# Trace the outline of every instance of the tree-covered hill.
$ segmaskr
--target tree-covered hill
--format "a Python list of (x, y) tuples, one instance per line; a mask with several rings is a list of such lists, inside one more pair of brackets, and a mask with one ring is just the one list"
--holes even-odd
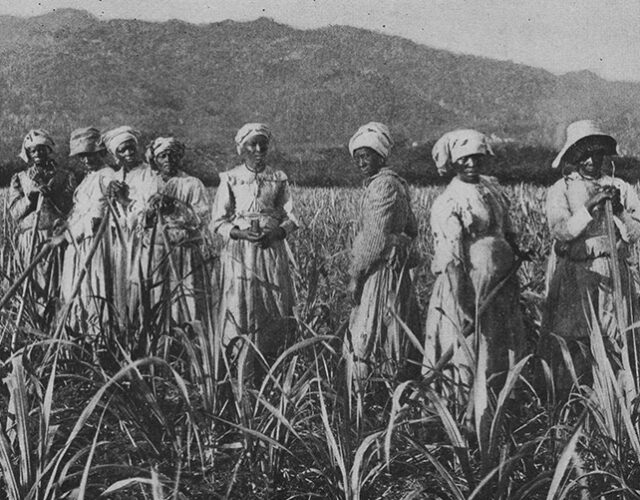
[(431, 167), (427, 146), (442, 133), (456, 127), (471, 127), (512, 140), (505, 150), (521, 153), (524, 146), (547, 152), (529, 162), (544, 161), (562, 138), (560, 133), (571, 119), (591, 117), (600, 119), (630, 153), (640, 152), (640, 109), (640, 84), (607, 82), (586, 71), (559, 77), (540, 69), (428, 48), (404, 39), (344, 26), (302, 31), (264, 19), (248, 22), (226, 22), (198, 25), (173, 20), (161, 23), (126, 20), (101, 21), (84, 11), (65, 9), (44, 16), (28, 18), (0, 16), (0, 158), (5, 174), (18, 165), (15, 160), (20, 141), (27, 129), (38, 126), (50, 129), (64, 149), (71, 129), (92, 124), (102, 129), (128, 123), (141, 129), (147, 138), (171, 133), (185, 139), (191, 148), (190, 163), (205, 179), (214, 180), (215, 172), (228, 167), (235, 161), (232, 141), (236, 129), (247, 121), (265, 120), (273, 126), (281, 161), (293, 168), (292, 178), (323, 180), (323, 168), (348, 162), (345, 145), (358, 124), (375, 119), (389, 124), (399, 146), (399, 158), (418, 157), (411, 169), (418, 178)]

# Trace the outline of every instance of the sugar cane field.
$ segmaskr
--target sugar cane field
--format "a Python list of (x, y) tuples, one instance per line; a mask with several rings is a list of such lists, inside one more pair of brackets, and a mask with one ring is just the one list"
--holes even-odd
[[(15, 499), (107, 498), (198, 499), (212, 498), (449, 499), (640, 498), (640, 410), (637, 387), (621, 384), (621, 375), (596, 328), (591, 332), (593, 385), (574, 387), (568, 396), (558, 397), (550, 370), (536, 355), (544, 294), (545, 267), (551, 244), (543, 208), (547, 188), (523, 184), (504, 187), (511, 202), (511, 214), (521, 248), (530, 251), (531, 261), (523, 263), (518, 271), (527, 333), (527, 355), (512, 369), (499, 393), (489, 391), (487, 411), (474, 412), (474, 394), (463, 402), (440, 383), (422, 380), (400, 382), (379, 376), (369, 382), (366, 393), (353, 392), (345, 370), (341, 347), (350, 308), (346, 290), (351, 244), (355, 231), (360, 190), (349, 188), (293, 188), (292, 192), (302, 225), (288, 240), (296, 294), (296, 337), (271, 367), (261, 386), (249, 386), (220, 375), (214, 331), (202, 324), (163, 325), (159, 308), (141, 302), (147, 322), (133, 330), (125, 326), (115, 333), (121, 349), (96, 357), (89, 354), (81, 335), (53, 321), (44, 323), (19, 289), (3, 307), (0, 326), (3, 374), (0, 455), (4, 486), (0, 498)], [(430, 266), (432, 244), (429, 227), (429, 209), (442, 186), (411, 189), (413, 207), (419, 222), (418, 249), (421, 263), (413, 271), (423, 322), (433, 282)], [(2, 251), (2, 292), (3, 296), (22, 271), (11, 266), (13, 228), (3, 199)], [(144, 338), (133, 353), (125, 347), (128, 339)]]

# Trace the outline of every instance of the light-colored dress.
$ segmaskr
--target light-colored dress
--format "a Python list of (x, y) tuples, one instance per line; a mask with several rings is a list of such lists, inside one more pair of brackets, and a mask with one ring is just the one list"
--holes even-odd
[(139, 316), (139, 306), (141, 302), (140, 275), (141, 277), (142, 230), (138, 227), (144, 211), (148, 204), (149, 199), (159, 191), (159, 176), (148, 164), (142, 163), (132, 169), (125, 172), (122, 168), (114, 173), (116, 180), (127, 183), (129, 190), (130, 203), (125, 207), (115, 203), (115, 214), (111, 214), (112, 219), (110, 231), (106, 232), (109, 239), (110, 259), (113, 271), (114, 281), (117, 285), (114, 291), (114, 305), (120, 316), (121, 324), (128, 320), (134, 322), (143, 320)]
[[(165, 182), (159, 175), (156, 179), (158, 192), (173, 200), (171, 206), (159, 211), (154, 218), (155, 229), (147, 222), (141, 221), (144, 230), (141, 260), (144, 276), (151, 276), (150, 287), (151, 307), (161, 304), (171, 304), (162, 311), (177, 323), (204, 318), (206, 307), (205, 297), (211, 298), (208, 273), (203, 252), (203, 246), (211, 241), (207, 236), (210, 210), (205, 186), (200, 180), (183, 172), (179, 172)], [(148, 263), (149, 255), (148, 248), (154, 248), (152, 261)]]
[[(609, 242), (607, 234), (604, 208), (596, 208), (591, 216), (585, 206), (586, 201), (601, 187), (613, 185), (620, 190), (623, 212), (614, 218), (623, 292), (625, 297), (624, 309), (628, 325), (637, 315), (631, 315), (631, 304), (637, 311), (637, 286), (631, 275), (629, 263), (632, 257), (629, 246), (640, 239), (640, 201), (634, 188), (620, 179), (604, 176), (598, 179), (587, 179), (575, 171), (555, 183), (547, 193), (546, 212), (551, 234), (556, 242), (549, 263), (547, 275), (547, 299), (543, 321), (543, 334), (554, 333), (570, 341), (584, 341), (588, 346), (589, 325), (592, 321), (590, 302), (593, 307), (603, 335), (611, 332), (615, 321), (611, 274), (611, 264)], [(574, 363), (578, 372), (586, 372), (589, 366), (583, 366), (583, 357), (575, 357)], [(562, 361), (556, 359), (555, 366)], [(552, 352), (560, 352), (555, 347)]]
[(211, 218), (211, 230), (222, 236), (223, 246), (220, 257), (221, 267), (219, 280), (220, 294), (217, 331), (225, 348), (240, 335), (248, 335), (256, 342), (262, 353), (268, 357), (276, 353), (285, 343), (292, 330), (292, 311), (294, 304), (294, 293), (285, 239), (276, 242), (264, 250), (256, 244), (245, 240), (234, 240), (229, 237), (234, 226), (243, 229), (250, 228), (253, 220), (262, 228), (282, 228), (288, 236), (300, 225), (295, 214), (286, 174), (269, 166), (259, 173), (252, 172), (244, 164), (220, 174), (220, 185), (217, 191)]
[[(55, 221), (66, 217), (72, 205), (72, 198), (76, 185), (75, 178), (71, 172), (57, 168), (52, 161), (47, 168), (43, 169), (33, 166), (12, 176), (9, 191), (9, 210), (16, 223), (16, 243), (15, 270), (18, 274), (28, 266), (33, 256), (38, 253), (45, 241), (51, 236)], [(63, 250), (58, 247), (36, 267), (29, 289), (41, 313), (49, 302), (59, 296), (60, 275), (62, 270)], [(39, 188), (45, 184), (51, 185), (51, 195), (43, 198), (39, 215), (37, 213), (37, 205), (28, 198), (28, 193)], [(38, 224), (34, 239), (36, 219)], [(30, 249), (34, 240), (33, 249)]]
[[(94, 221), (100, 220), (107, 216), (108, 209), (106, 196), (108, 184), (115, 179), (115, 171), (110, 167), (106, 166), (96, 171), (89, 172), (76, 189), (73, 199), (73, 207), (67, 221), (68, 230), (67, 237), (69, 243), (66, 250), (62, 277), (61, 294), (64, 302), (68, 303), (71, 299), (74, 288), (94, 243)], [(88, 264), (86, 273), (80, 285), (79, 291), (70, 312), (70, 325), (81, 326), (86, 334), (93, 336), (97, 335), (108, 316), (114, 293), (111, 264), (106, 243), (107, 239), (103, 237), (97, 249)]]
[(420, 358), (401, 322), (412, 331), (416, 339), (421, 339), (418, 307), (409, 271), (411, 264), (409, 260), (411, 243), (417, 234), (417, 222), (411, 207), (407, 182), (390, 168), (382, 168), (380, 172), (368, 179), (361, 200), (357, 233), (353, 244), (351, 270), (352, 277), (365, 276), (360, 303), (350, 312), (349, 335), (345, 343), (344, 354), (348, 356), (353, 353), (355, 374), (362, 381), (370, 371), (392, 375), (399, 375), (404, 378), (419, 374)]
[(461, 369), (459, 380), (466, 382), (477, 360), (486, 377), (509, 368), (520, 356), (524, 346), (524, 334), (519, 302), (519, 288), (515, 273), (502, 287), (480, 318), (477, 327), (480, 337), (471, 336), (466, 344), (460, 345), (460, 336), (466, 325), (475, 321), (476, 311), (496, 285), (508, 275), (515, 261), (513, 251), (506, 238), (512, 231), (508, 210), (509, 202), (495, 179), (481, 175), (478, 184), (464, 182), (455, 177), (431, 207), (431, 225), (434, 241), (434, 253), (431, 268), (436, 278), (429, 305), (426, 324), (425, 355), (423, 372), (427, 373), (450, 347), (454, 347), (453, 365)]

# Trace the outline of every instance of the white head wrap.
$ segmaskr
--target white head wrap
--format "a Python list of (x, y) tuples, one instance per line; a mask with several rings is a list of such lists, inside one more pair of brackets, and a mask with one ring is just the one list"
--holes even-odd
[(155, 165), (155, 157), (165, 150), (172, 150), (179, 154), (182, 158), (185, 153), (185, 144), (173, 137), (158, 137), (147, 146), (145, 153), (145, 157), (148, 163), (153, 166)]
[(19, 156), (25, 163), (29, 163), (29, 157), (27, 149), (35, 146), (42, 145), (48, 146), (53, 152), (55, 144), (50, 134), (45, 129), (33, 129), (28, 132), (23, 141)]
[(485, 135), (475, 130), (469, 129), (459, 129), (444, 134), (435, 144), (432, 150), (432, 156), (440, 175), (445, 175), (453, 163), (466, 156), (477, 154), (488, 155), (494, 155), (488, 139)]
[(235, 141), (237, 153), (240, 154), (245, 143), (253, 137), (261, 135), (266, 137), (269, 142), (272, 136), (269, 126), (263, 123), (247, 123), (239, 129), (235, 137)]
[(139, 139), (139, 132), (131, 127), (129, 126), (120, 126), (104, 133), (103, 138), (105, 146), (113, 156), (115, 156), (117, 148), (126, 141), (130, 140), (134, 140), (137, 146)]
[(363, 147), (367, 147), (374, 150), (384, 158), (388, 158), (390, 150), (393, 145), (393, 142), (388, 127), (382, 123), (376, 122), (369, 122), (359, 128), (349, 141), (349, 150), (352, 157), (355, 150)]

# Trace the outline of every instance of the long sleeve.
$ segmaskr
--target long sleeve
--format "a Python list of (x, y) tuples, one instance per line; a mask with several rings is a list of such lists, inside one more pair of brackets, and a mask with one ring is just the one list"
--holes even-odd
[(24, 191), (21, 183), (19, 174), (14, 174), (11, 179), (9, 191), (9, 209), (14, 220), (19, 221), (35, 209), (35, 208)]
[(208, 222), (209, 214), (209, 204), (205, 186), (199, 179), (193, 178), (191, 182), (191, 186), (188, 199), (189, 198), (188, 202), (191, 206), (195, 214), (199, 219), (201, 227), (206, 227)]
[(234, 196), (228, 181), (228, 177), (227, 173), (220, 173), (220, 184), (217, 190), (212, 210), (211, 217), (210, 228), (212, 233), (216, 232), (222, 236), (225, 241), (229, 241), (230, 233), (234, 226), (232, 221), (235, 210), (235, 203)]
[(617, 186), (621, 192), (621, 201), (624, 207), (624, 211), (617, 217), (623, 226), (621, 233), (623, 237), (627, 242), (634, 243), (640, 239), (640, 200), (633, 186), (626, 183), (621, 183)]
[(463, 240), (463, 226), (460, 218), (455, 212), (454, 207), (450, 200), (439, 199), (432, 205), (430, 221), (434, 244), (434, 253), (431, 265), (431, 269), (434, 274), (438, 274), (444, 272), (451, 265), (462, 268), (464, 264)]
[(408, 204), (408, 213), (407, 224), (405, 225), (404, 232), (406, 235), (413, 239), (417, 237), (418, 233), (418, 222), (414, 212), (413, 212), (410, 201)]
[(96, 172), (90, 172), (80, 184), (76, 190), (74, 197), (74, 205), (69, 216), (68, 223), (69, 230), (74, 239), (79, 240), (85, 237), (91, 236), (93, 232), (93, 220), (104, 217), (107, 211), (107, 199), (106, 194), (108, 185), (114, 177), (113, 171), (108, 167)]
[(282, 205), (282, 209), (284, 213), (284, 219), (280, 222), (280, 227), (284, 229), (287, 236), (299, 228), (299, 222), (294, 209), (294, 204), (292, 200), (289, 183), (286, 180), (283, 185), (280, 197), (280, 204)]
[(579, 236), (587, 227), (592, 220), (592, 216), (584, 205), (572, 214), (566, 194), (565, 181), (561, 179), (549, 189), (546, 202), (546, 214), (552, 237), (562, 241), (569, 241), (574, 239)]
[(352, 276), (357, 276), (368, 271), (372, 266), (383, 258), (387, 243), (388, 235), (393, 232), (394, 210), (399, 194), (397, 188), (393, 183), (383, 178), (373, 180), (366, 189), (361, 208), (359, 231), (354, 241), (352, 253), (353, 258), (351, 269)]

